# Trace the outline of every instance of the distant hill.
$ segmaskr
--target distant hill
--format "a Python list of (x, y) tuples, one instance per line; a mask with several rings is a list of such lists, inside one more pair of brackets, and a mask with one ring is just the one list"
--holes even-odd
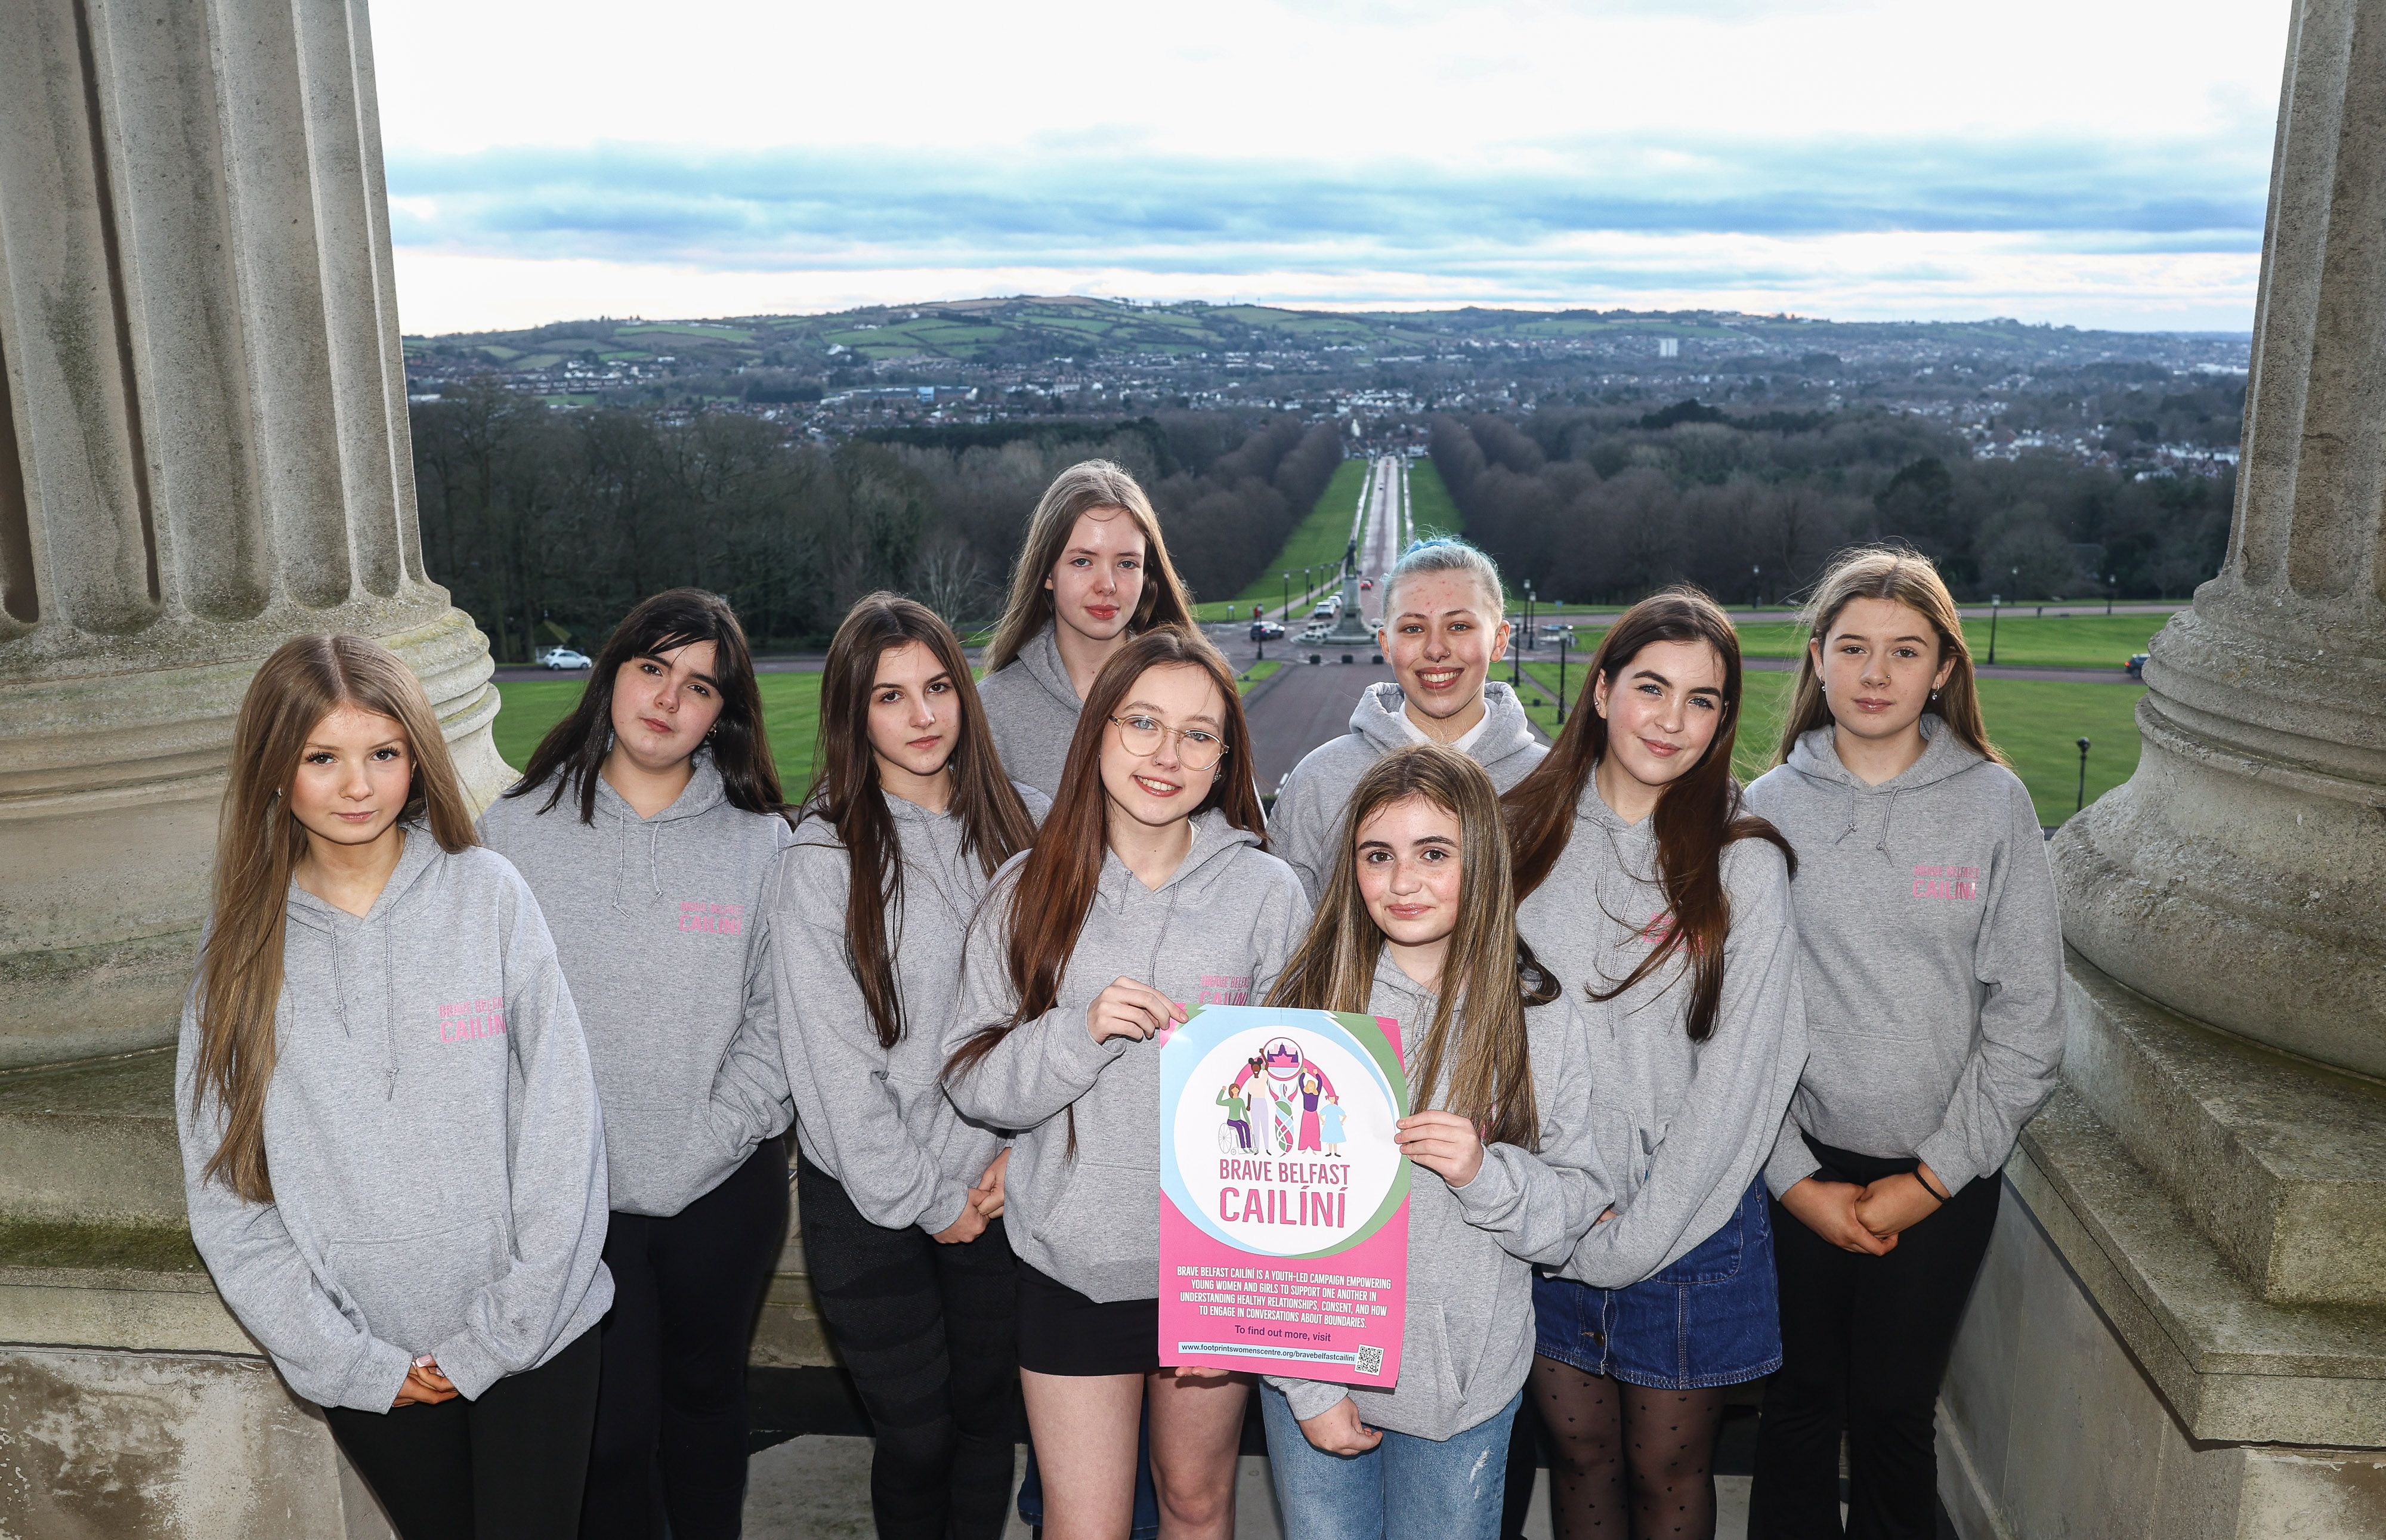
[(2138, 358), (2201, 343), (2242, 350), (2246, 334), (2095, 332), (1994, 319), (1966, 322), (1851, 322), (1721, 311), (1515, 310), (1474, 307), (1418, 312), (1312, 311), (1256, 305), (1145, 304), (1068, 295), (992, 298), (861, 308), (831, 314), (665, 320), (604, 319), (560, 322), (523, 331), (407, 337), (408, 357), (425, 363), (476, 357), (503, 370), (537, 370), (580, 357), (601, 363), (670, 362), (683, 369), (817, 368), (840, 362), (881, 364), (909, 359), (1023, 365), (1062, 359), (1279, 354), (1347, 355), (1350, 361), (1419, 359), (1491, 347), (1654, 353), (1660, 338), (1711, 359), (1727, 353), (1791, 359), (1822, 353), (1851, 360), (1958, 351), (2021, 359)]

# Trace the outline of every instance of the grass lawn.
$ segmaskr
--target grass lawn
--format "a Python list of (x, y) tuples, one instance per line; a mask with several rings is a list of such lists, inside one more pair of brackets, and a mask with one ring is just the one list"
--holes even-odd
[(1410, 505), (1412, 524), (1420, 538), (1429, 535), (1463, 533), (1463, 520), (1430, 457), (1422, 457), (1410, 461)]
[(1245, 607), (1255, 602), (1280, 603), (1284, 592), (1283, 572), (1293, 571), (1296, 598), (1302, 567), (1337, 567), (1348, 546), (1368, 462), (1362, 459), (1344, 459), (1309, 515), (1295, 530), (1266, 569), (1235, 601)]
[[(2071, 816), (2078, 791), (2079, 757), (2075, 740), (2091, 739), (2085, 795), (2091, 801), (2131, 777), (2141, 746), (2133, 714), (2143, 687), (2101, 683), (1991, 679), (1979, 682), (1983, 713), (1991, 740), (2007, 755), (2029, 789), (2041, 824), (2055, 825)], [(1745, 781), (1768, 769), (1793, 674), (1753, 670), (1744, 673), (1746, 715), (1736, 744), (1735, 770)], [(1544, 731), (1555, 735), (1557, 664), (1537, 660), (1526, 664), (1526, 676), (1540, 684), (1538, 708), (1528, 687), (1526, 711)], [(1566, 682), (1569, 710), (1583, 686), (1579, 667), (1568, 667)], [(1493, 678), (1506, 678), (1505, 669), (1495, 669)]]
[[(2134, 615), (2038, 618), (2002, 616), (1997, 622), (1997, 663), (2003, 665), (2101, 669), (2119, 673), (2130, 655), (2141, 650), (2168, 617), (2158, 615)], [(1744, 656), (1754, 657), (1795, 657), (1804, 648), (1804, 630), (1792, 620), (1741, 624), (1738, 628)], [(1977, 661), (1987, 659), (1990, 623), (1985, 620), (1965, 620), (1965, 635)], [(1577, 620), (1576, 637), (1583, 652), (1594, 647), (1606, 628), (1603, 624)], [(1520, 614), (1512, 617), (1521, 625)]]

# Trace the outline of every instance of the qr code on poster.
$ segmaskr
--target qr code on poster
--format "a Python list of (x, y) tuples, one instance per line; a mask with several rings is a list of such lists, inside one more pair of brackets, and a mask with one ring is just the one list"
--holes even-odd
[(1371, 1376), (1380, 1374), (1383, 1367), (1383, 1350), (1379, 1346), (1362, 1346), (1356, 1351), (1355, 1359), (1356, 1368), (1361, 1373)]

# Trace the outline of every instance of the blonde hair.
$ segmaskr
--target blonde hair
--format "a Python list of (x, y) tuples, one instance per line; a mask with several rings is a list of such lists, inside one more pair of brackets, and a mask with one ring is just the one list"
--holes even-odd
[(396, 720), (408, 741), (414, 778), (400, 820), (422, 822), (440, 847), (453, 854), (478, 843), (470, 809), (428, 694), (402, 659), (379, 643), (353, 635), (308, 635), (288, 641), (267, 658), (252, 681), (239, 711), (218, 832), (208, 933), (199, 961), (195, 1005), (199, 1033), (193, 1096), (195, 1116), (210, 1095), (225, 1108), (224, 1134), (203, 1172), (252, 1203), (273, 1201), (262, 1130), (266, 1097), (277, 1058), (276, 1013), (284, 981), (285, 904), (293, 872), (307, 848), (307, 833), (286, 803), (308, 734), (330, 714), (345, 706)]
[(1044, 585), (1080, 517), (1098, 508), (1118, 508), (1133, 520), (1147, 544), (1143, 591), (1129, 626), (1132, 632), (1167, 624), (1195, 631), (1192, 605), (1168, 555), (1156, 512), (1134, 475), (1113, 462), (1097, 459), (1080, 462), (1062, 471), (1047, 489), (1033, 514), (1011, 578), (1006, 607), (981, 661), (987, 675), (1008, 666), (1054, 615), (1053, 598)]
[(1487, 554), (1464, 540), (1454, 536), (1439, 536), (1415, 541), (1399, 557), (1384, 579), (1383, 612), (1388, 618), (1396, 614), (1396, 594), (1404, 579), (1438, 572), (1462, 572), (1473, 576), (1485, 591), (1493, 622), (1504, 619), (1504, 585), (1496, 565)]
[(1827, 642), (1829, 629), (1848, 604), (1861, 597), (1902, 604), (1922, 615), (1939, 637), (1939, 660), (1954, 663), (1931, 708), (1963, 742), (1987, 759), (2004, 766), (2010, 763), (1987, 735), (1979, 706), (1974, 668), (1954, 599), (1931, 560), (1909, 549), (1875, 545), (1849, 550), (1837, 557), (1818, 582), (1800, 619), (1809, 634), (1773, 763), (1785, 763), (1801, 737), (1810, 731), (1833, 724), (1815, 659), (1816, 649)]
[[(1559, 988), (1523, 945), (1515, 927), (1515, 898), (1498, 794), (1482, 767), (1463, 753), (1437, 745), (1413, 745), (1379, 757), (1360, 779), (1349, 799), (1335, 856), (1308, 933), (1269, 996), (1269, 1005), (1363, 1013), (1386, 937), (1369, 912), (1357, 881), (1354, 846), (1361, 825), (1385, 807), (1417, 795), (1450, 813), (1460, 822), (1461, 890), (1453, 931), (1431, 1021), (1420, 1043), (1407, 1049), (1417, 1109), (1429, 1106), (1446, 1072), (1449, 1108), (1477, 1124), (1485, 1140), (1533, 1149), (1539, 1137), (1524, 1008), (1555, 1000)], [(1463, 1001), (1466, 1019), (1455, 1045), (1451, 1042), (1457, 1007)]]

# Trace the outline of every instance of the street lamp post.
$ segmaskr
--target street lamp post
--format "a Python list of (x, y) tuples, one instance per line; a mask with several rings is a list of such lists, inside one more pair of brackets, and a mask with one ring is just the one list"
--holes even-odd
[(2114, 612), (2113, 607), (2116, 593), (2117, 578), (2116, 574), (2107, 573), (2107, 616), (2110, 617)]
[(1286, 571), (1281, 574), (1282, 582), (1282, 597), (1283, 601), (1280, 616), (1281, 620), (1289, 620), (1289, 600), (1288, 596), (1289, 572)]
[(2075, 804), (2075, 814), (2084, 807), (2084, 786), (2086, 767), (2091, 741), (2084, 736), (2076, 740), (2079, 757), (2078, 783)]
[(2001, 601), (2001, 595), (1991, 594), (1991, 631), (1988, 654), (1986, 663), (1991, 666), (1995, 664), (1997, 619)]
[(1538, 646), (1534, 626), (1534, 582), (1528, 578), (1524, 584), (1527, 598), (1526, 621), (1525, 645), (1528, 647)]
[(1752, 576), (1753, 595), (1752, 609), (1762, 609), (1761, 565), (1752, 565)]
[(1564, 720), (1566, 702), (1566, 675), (1567, 651), (1570, 641), (1570, 632), (1561, 632), (1558, 640), (1560, 657), (1560, 670), (1556, 701), (1556, 720), (1562, 727)]

